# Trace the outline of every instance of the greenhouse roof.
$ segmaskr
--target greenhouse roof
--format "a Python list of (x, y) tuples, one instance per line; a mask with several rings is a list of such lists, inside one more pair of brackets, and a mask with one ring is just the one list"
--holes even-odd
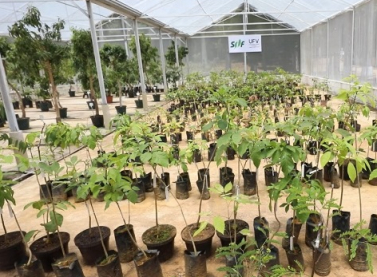
[[(282, 23), (290, 25), (298, 31), (302, 31), (337, 14), (349, 9), (364, 1), (356, 0), (250, 0), (131, 0), (92, 0), (93, 6), (94, 20), (98, 22), (116, 13), (122, 14), (132, 18), (138, 18), (143, 22), (155, 27), (163, 28), (164, 31), (184, 35), (193, 35), (224, 18), (241, 13), (234, 13), (245, 1), (251, 8), (248, 13), (258, 15), (266, 15)], [(68, 40), (71, 34), (70, 28), (89, 28), (89, 23), (86, 13), (86, 5), (84, 0), (1, 0), (0, 5), (0, 35), (7, 35), (9, 26), (21, 18), (31, 4), (40, 10), (43, 21), (48, 24), (54, 22), (59, 18), (65, 20), (66, 27), (63, 33), (63, 39)]]

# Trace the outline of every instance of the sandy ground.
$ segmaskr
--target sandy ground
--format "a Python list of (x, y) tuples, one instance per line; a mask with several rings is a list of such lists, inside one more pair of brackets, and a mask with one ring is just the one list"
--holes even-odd
[[(169, 200), (158, 201), (159, 217), (159, 222), (173, 224), (177, 229), (177, 235), (175, 239), (175, 253), (172, 259), (162, 264), (162, 269), (165, 277), (173, 277), (184, 276), (184, 261), (183, 252), (185, 246), (180, 236), (181, 231), (185, 225), (177, 203), (169, 196)], [(40, 229), (40, 220), (35, 218), (36, 212), (31, 209), (24, 210), (24, 205), (39, 198), (38, 186), (35, 177), (33, 176), (14, 186), (17, 203), (15, 212), (24, 230)], [(140, 203), (131, 205), (130, 218), (135, 230), (138, 243), (143, 247), (141, 236), (144, 231), (155, 224), (153, 193), (147, 193), (146, 199)], [(69, 244), (69, 250), (78, 254), (82, 263), (79, 251), (73, 243), (73, 238), (80, 232), (88, 227), (87, 212), (84, 203), (78, 203), (72, 208), (64, 212), (64, 221), (62, 230), (71, 233), (71, 240)], [(351, 269), (341, 246), (334, 244), (332, 255), (332, 269), (329, 276), (343, 277), (362, 276), (374, 276), (368, 272), (357, 272)], [(189, 165), (189, 172), (193, 188), (188, 199), (184, 200), (178, 200), (183, 209), (187, 222), (192, 223), (196, 221), (198, 215), (199, 193), (195, 183), (197, 179), (196, 169), (194, 165)], [(112, 230), (122, 224), (121, 218), (114, 204), (104, 211), (105, 202), (95, 202), (94, 206), (101, 225), (106, 225)], [(376, 213), (376, 196), (377, 187), (373, 187), (363, 180), (362, 191), (363, 205), (362, 216), (369, 223), (370, 214)], [(275, 230), (278, 226), (273, 214), (268, 208), (269, 200), (264, 180), (262, 166), (258, 172), (258, 181), (261, 198), (261, 214), (269, 221), (271, 230)], [(348, 182), (345, 182), (344, 201), (344, 210), (351, 211), (351, 226), (359, 220), (357, 189), (350, 186)], [(203, 211), (211, 212), (211, 217), (217, 215), (228, 218), (228, 207), (224, 200), (218, 195), (212, 193), (210, 199), (203, 202)], [(215, 234), (212, 247), (213, 253), (207, 260), (208, 277), (225, 276), (216, 269), (224, 264), (224, 260), (216, 258), (214, 252), (220, 245), (220, 241)], [(72, 107), (67, 103), (69, 111), (69, 116), (80, 121), (86, 121), (86, 116), (79, 116), (84, 114), (85, 109), (82, 104), (82, 99), (79, 95), (76, 99), (70, 99)], [(253, 220), (258, 214), (257, 205), (253, 204), (240, 205), (239, 218), (248, 222), (251, 227)], [(306, 264), (305, 276), (311, 276), (312, 251), (304, 244), (305, 232), (304, 225), (299, 238), (299, 243), (303, 251)], [(122, 264), (123, 276), (132, 277), (137, 276), (134, 264), (132, 263)], [(219, 170), (213, 162), (210, 167), (211, 186), (219, 182)], [(282, 224), (280, 231), (285, 231), (285, 221), (290, 217), (291, 213), (286, 214), (283, 209), (279, 209), (278, 217)], [(14, 219), (10, 218), (8, 213), (5, 213), (5, 220), (9, 231), (16, 230)], [(97, 276), (95, 267), (83, 266), (85, 276), (90, 277)], [(112, 134), (103, 140), (103, 148), (113, 150)], [(278, 245), (280, 252), (280, 263), (285, 266), (287, 265), (286, 255), (283, 249)], [(363, 128), (370, 124), (371, 120), (376, 118), (374, 113), (370, 119), (358, 118)], [(167, 170), (170, 174), (171, 181), (176, 181), (177, 169), (172, 167)], [(10, 277), (16, 276), (15, 271), (0, 272), (0, 277)], [(128, 216), (127, 201), (121, 201), (121, 207), (125, 216)], [(237, 159), (227, 164), (237, 173)], [(374, 257), (373, 262), (375, 268), (377, 265), (376, 246), (372, 246)], [(113, 233), (110, 238), (110, 249), (116, 249)], [(32, 122), (32, 127), (38, 129), (40, 124), (36, 120)], [(334, 191), (334, 198), (340, 198), (340, 189)], [(86, 157), (85, 151), (81, 151), (76, 154), (82, 158)], [(332, 100), (329, 105), (336, 107), (339, 103)], [(236, 173), (235, 182), (243, 184)], [(324, 182), (324, 187), (330, 192), (329, 183)], [(183, 134), (184, 141), (179, 144), (184, 148), (186, 136)], [(170, 193), (175, 193), (174, 183)], [(207, 153), (203, 153), (203, 157), (207, 157)], [(45, 276), (55, 276), (51, 273)], [(253, 195), (251, 199), (257, 199)], [(327, 211), (323, 211), (324, 216)]]

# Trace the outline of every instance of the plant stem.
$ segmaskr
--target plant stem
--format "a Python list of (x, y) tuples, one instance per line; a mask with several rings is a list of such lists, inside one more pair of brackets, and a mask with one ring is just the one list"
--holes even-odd
[(133, 243), (142, 253), (147, 260), (148, 257), (143, 249), (139, 247), (136, 241), (132, 235), (128, 227), (127, 226), (125, 219), (122, 212), (119, 204), (118, 201), (115, 201), (115, 202), (117, 206), (123, 221), (125, 227), (130, 238)]
[(95, 212), (91, 199), (90, 197), (89, 200), (89, 201), (93, 214), (94, 217), (98, 228), (100, 238), (102, 247), (104, 251), (106, 259), (107, 259), (109, 255), (108, 254), (107, 250), (105, 246), (103, 237), (101, 229), (99, 225), (98, 219)]
[(3, 215), (1, 212), (1, 221), (4, 231), (5, 235), (4, 233), (5, 242), (7, 239), (7, 231), (4, 220)]

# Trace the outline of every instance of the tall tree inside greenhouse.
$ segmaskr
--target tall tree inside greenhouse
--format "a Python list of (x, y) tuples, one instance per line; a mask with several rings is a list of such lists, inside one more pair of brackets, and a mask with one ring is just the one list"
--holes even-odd
[(100, 52), (101, 59), (106, 67), (105, 75), (108, 82), (112, 87), (117, 87), (120, 101), (120, 106), (122, 106), (122, 82), (129, 73), (130, 68), (128, 63), (127, 58), (126, 52), (124, 48), (118, 45), (105, 44)]
[(34, 7), (29, 7), (27, 12), (22, 19), (14, 23), (9, 29), (10, 34), (14, 39), (15, 51), (18, 53), (28, 53), (28, 61), (31, 61), (33, 65), (38, 65), (36, 68), (43, 69), (52, 91), (52, 96), (55, 108), (57, 122), (61, 121), (59, 109), (61, 106), (59, 102), (55, 79), (58, 71), (57, 69), (68, 54), (67, 47), (61, 43), (61, 30), (64, 29), (64, 21), (59, 19), (51, 25), (46, 24), (41, 22), (41, 15), (38, 9)]
[[(161, 81), (162, 73), (158, 59), (159, 57), (157, 48), (153, 46), (152, 47), (151, 38), (146, 36), (144, 33), (139, 36), (140, 48), (142, 54), (142, 58), (143, 70), (145, 77), (147, 83), (150, 84)], [(137, 54), (135, 37), (133, 37), (130, 42), (129, 46), (135, 58), (137, 57)]]
[(99, 111), (97, 99), (95, 92), (95, 88), (99, 92), (99, 85), (97, 77), (95, 60), (93, 48), (91, 35), (90, 31), (79, 29), (73, 29), (73, 33), (71, 38), (73, 66), (84, 89), (89, 89), (92, 101), (94, 101), (95, 111), (97, 116), (99, 115)]
[(29, 58), (33, 55), (27, 51), (18, 53), (15, 44), (9, 44), (6, 38), (0, 38), (0, 55), (4, 58), (3, 62), (7, 77), (7, 82), (8, 84), (16, 94), (18, 99), (22, 115), (21, 116), (22, 118), (26, 118), (26, 110), (22, 100), (22, 96), (20, 91), (17, 86), (18, 83), (23, 91), (23, 85), (34, 86), (35, 81), (35, 77), (39, 73), (38, 64), (34, 64), (32, 59)]
[(175, 83), (180, 79), (183, 74), (183, 65), (184, 67), (183, 59), (187, 56), (188, 52), (188, 48), (183, 46), (179, 46), (177, 47), (178, 53), (178, 66), (177, 65), (175, 47), (175, 43), (173, 40), (171, 46), (168, 47), (167, 52), (165, 55), (165, 58), (167, 67), (166, 74), (169, 82)]

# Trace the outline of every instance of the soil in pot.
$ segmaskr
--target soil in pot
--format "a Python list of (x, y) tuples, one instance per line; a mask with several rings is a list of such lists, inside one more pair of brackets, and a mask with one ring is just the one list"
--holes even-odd
[(332, 235), (331, 239), (337, 244), (341, 244), (341, 242), (340, 235), (344, 233), (345, 232), (350, 230), (350, 217), (351, 213), (347, 211), (337, 210), (333, 210), (332, 221)]
[(174, 226), (167, 224), (161, 224), (148, 229), (142, 234), (142, 240), (149, 250), (157, 250), (160, 252), (159, 257), (159, 262), (164, 262), (170, 259), (174, 254), (174, 239), (176, 235), (176, 229)]
[(31, 265), (27, 265), (28, 261), (28, 257), (24, 257), (15, 263), (16, 271), (19, 277), (45, 277), (45, 274), (43, 269), (42, 264), (38, 259), (33, 258), (30, 264)]
[[(211, 224), (207, 224), (207, 225), (199, 234), (194, 237), (193, 238), (194, 243), (197, 251), (201, 251), (203, 254), (204, 252), (207, 257), (210, 257), (212, 253), (212, 240), (215, 233), (215, 229), (213, 225)], [(182, 240), (184, 241), (186, 245), (186, 249), (190, 252), (194, 251), (191, 239), (189, 234), (193, 235), (198, 228), (196, 227), (196, 223), (193, 223), (184, 228), (181, 233)]]
[[(26, 255), (25, 245), (23, 243), (21, 234), (18, 230), (13, 232), (9, 232), (0, 236), (0, 271), (10, 270), (14, 268), (14, 263), (19, 260)], [(27, 233), (23, 232), (24, 236)]]
[(247, 195), (252, 196), (250, 195), (255, 195), (257, 190), (257, 183), (256, 172), (253, 172), (248, 169), (245, 169), (242, 171), (242, 175), (244, 179), (244, 194)]
[(221, 244), (224, 248), (224, 246), (229, 246), (230, 242), (234, 242), (234, 232), (236, 232), (236, 242), (237, 244), (241, 242), (241, 240), (247, 237), (243, 235), (240, 233), (241, 230), (249, 228), (249, 224), (245, 221), (240, 219), (236, 219), (236, 226), (234, 226), (234, 219), (230, 219), (232, 220), (226, 220), (225, 223), (225, 227), (224, 234), (222, 234), (218, 232), (216, 232), (217, 236), (220, 238)]
[[(92, 227), (91, 229), (87, 229), (79, 233), (74, 239), (74, 243), (79, 249), (83, 258), (85, 265), (95, 265), (96, 261), (104, 255), (104, 251), (101, 243), (99, 231), (99, 227)], [(105, 248), (108, 249), (110, 233), (110, 229), (104, 226), (100, 226), (100, 228), (104, 241)]]
[(52, 265), (53, 270), (56, 276), (57, 277), (84, 277), (84, 275), (81, 266), (75, 253), (70, 253), (66, 255), (66, 256), (55, 261)]
[(326, 276), (330, 274), (331, 268), (331, 252), (329, 248), (325, 248), (319, 247), (320, 248), (315, 248), (313, 254), (314, 266), (314, 270), (317, 275), (322, 276)]
[[(50, 272), (53, 270), (51, 264), (56, 260), (63, 257), (62, 249), (61, 249), (59, 240), (58, 233), (54, 233), (49, 235), (49, 240), (47, 243), (47, 237), (45, 236), (36, 240), (30, 245), (30, 249), (33, 254), (37, 259), (41, 261), (43, 268), (45, 272)], [(69, 233), (63, 232), (59, 232), (62, 239), (65, 252), (68, 253), (68, 245), (70, 238)]]
[(194, 252), (191, 252), (187, 250), (184, 251), (185, 271), (185, 276), (188, 277), (207, 277), (206, 257), (205, 253), (201, 252), (198, 252), (196, 256)]
[(158, 256), (159, 256), (159, 252), (156, 250), (147, 250), (145, 252), (147, 256), (146, 258), (141, 251), (138, 253), (134, 260), (134, 263), (136, 267), (138, 277), (163, 277), (162, 271), (160, 263)]
[(114, 234), (118, 252), (118, 254), (120, 262), (124, 263), (131, 262), (137, 254), (138, 250), (137, 246), (134, 244), (130, 236), (130, 233), (135, 241), (136, 241), (133, 226), (134, 225), (128, 224), (125, 226), (123, 225), (118, 227), (114, 230)]
[(305, 268), (303, 256), (300, 246), (298, 244), (294, 244), (293, 250), (287, 249), (286, 248), (286, 253), (289, 265), (292, 268), (297, 272), (304, 271)]
[(104, 256), (97, 260), (96, 265), (98, 277), (123, 277), (122, 269), (121, 266), (118, 254), (115, 250), (111, 250), (107, 252), (109, 253), (107, 258)]

